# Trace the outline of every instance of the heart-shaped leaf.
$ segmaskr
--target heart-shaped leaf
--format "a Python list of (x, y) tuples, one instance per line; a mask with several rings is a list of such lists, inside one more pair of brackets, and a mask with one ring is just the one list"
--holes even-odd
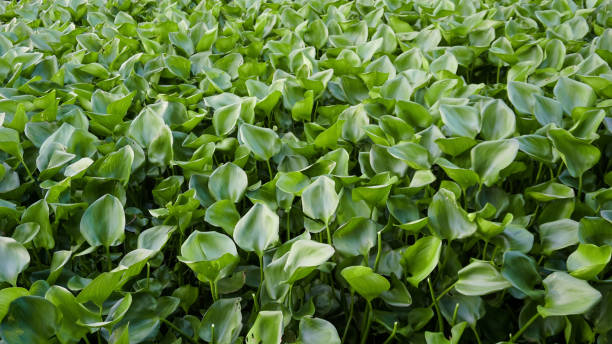
[(250, 252), (254, 252), (261, 258), (265, 250), (269, 248), (279, 240), (279, 216), (262, 203), (256, 203), (236, 224), (233, 234), (234, 239), (239, 247)]
[(454, 288), (463, 295), (484, 295), (499, 291), (510, 287), (511, 285), (493, 265), (488, 262), (475, 260), (467, 266), (458, 271), (458, 276), (459, 278)]
[(239, 260), (238, 254), (234, 243), (231, 238), (223, 234), (215, 232), (204, 232), (194, 231), (183, 243), (181, 247), (181, 256), (176, 257), (182, 262), (188, 265), (196, 274), (199, 279), (204, 282), (214, 283), (230, 274), (233, 270)]
[(121, 243), (124, 239), (125, 221), (125, 216), (123, 206), (117, 198), (109, 194), (106, 194), (98, 199), (87, 208), (83, 214), (80, 224), (80, 232), (88, 243), (93, 247), (102, 246), (106, 247), (115, 246)]
[(384, 292), (390, 289), (390, 284), (386, 278), (374, 272), (371, 268), (362, 266), (352, 266), (344, 268), (341, 272), (342, 276), (356, 292), (370, 302)]
[(24, 246), (12, 238), (0, 237), (0, 261), (4, 262), (0, 266), (0, 281), (9, 283), (16, 287), (18, 275), (26, 269), (30, 261), (30, 256), (27, 250), (23, 247)]
[(585, 281), (575, 278), (564, 272), (554, 272), (544, 279), (543, 283), (546, 289), (545, 302), (544, 306), (537, 306), (538, 313), (544, 317), (553, 316), (560, 316), (564, 315), (581, 314), (587, 311), (600, 301), (602, 296), (600, 292), (592, 287)]
[(412, 245), (407, 248), (403, 253), (402, 261), (405, 267), (404, 268), (407, 273), (407, 281), (416, 287), (423, 280), (433, 271), (438, 264), (441, 252), (442, 242), (439, 238), (432, 236), (426, 236), (418, 240)]

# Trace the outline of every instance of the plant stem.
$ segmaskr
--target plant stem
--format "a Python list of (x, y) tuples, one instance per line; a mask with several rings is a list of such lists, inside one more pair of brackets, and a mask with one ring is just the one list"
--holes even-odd
[(557, 171), (556, 176), (559, 177), (561, 173), (563, 168), (563, 164), (561, 163), (560, 162), (559, 167)]
[(360, 344), (364, 344), (366, 343), (372, 319), (371, 315), (372, 309), (371, 301), (367, 300), (366, 299), (366, 303), (365, 316), (362, 328), (362, 337), (360, 343)]
[(384, 344), (389, 344), (391, 341), (395, 336), (397, 329), (398, 322), (396, 320), (394, 323), (393, 329), (390, 335), (383, 343)]
[(488, 241), (485, 241), (485, 243), (483, 249), (482, 256), (483, 260), (486, 260), (486, 254), (488, 245)]
[(432, 284), (430, 278), (428, 278), (427, 281), (429, 288), (432, 300), (433, 300), (433, 304), (435, 308), (437, 315), (438, 324), (440, 332), (444, 332), (444, 325), (442, 315), (440, 311), (440, 309), (438, 305), (438, 301), (436, 297), (435, 296)]
[(351, 291), (350, 298), (349, 315), (343, 334), (341, 342), (341, 344), (343, 344), (346, 338), (351, 321), (353, 316), (354, 308), (354, 298), (353, 300), (354, 293), (355, 292)]
[(293, 285), (291, 285), (289, 286), (288, 295), (288, 305), (289, 313), (293, 315), (293, 308), (292, 289)]
[(541, 163), (540, 161), (539, 165), (535, 180), (535, 184), (536, 183), (538, 182), (542, 171), (543, 165), (542, 161)]
[(219, 298), (218, 297), (216, 289), (216, 282), (214, 282), (210, 281), (209, 283), (211, 291), (211, 295), (213, 299), (213, 301), (215, 301)]
[(582, 189), (583, 179), (581, 174), (578, 178), (579, 183), (578, 186), (578, 192), (577, 199), (579, 200), (581, 199)]
[(261, 288), (263, 284), (264, 278), (264, 277), (263, 256), (258, 256), (260, 272), (260, 282), (257, 289), (256, 297), (259, 298), (261, 292)]
[(107, 270), (110, 271), (112, 270), (112, 264), (110, 252), (110, 247), (108, 246), (105, 247), (107, 259)]
[(516, 334), (512, 335), (509, 341), (509, 343), (514, 343), (517, 339), (521, 338), (520, 337), (527, 328), (539, 317), (539, 313), (537, 313), (525, 323), (519, 330)]
[(270, 182), (273, 178), (272, 170), (271, 167), (270, 162), (271, 161), (267, 160), (266, 161), (267, 166), (268, 170)]
[(478, 344), (482, 344), (482, 343), (476, 328), (472, 326), (469, 327), (472, 329), (472, 330), (474, 334)]
[(499, 62), (497, 68), (496, 83), (499, 83), (500, 81), (500, 74), (501, 66), (501, 62)]
[(150, 263), (148, 262), (146, 263), (147, 267), (147, 272), (146, 279), (147, 277), (146, 284), (146, 289), (149, 290), (150, 284), (149, 279), (150, 281)]
[(254, 293), (251, 294), (253, 299), (254, 304), (253, 308), (254, 306), (254, 310), (257, 314), (259, 311), (259, 306), (256, 294)]
[(160, 318), (161, 321), (169, 327), (171, 328), (182, 336), (189, 342), (195, 344), (199, 343), (197, 342), (199, 341), (195, 340), (192, 338), (186, 333), (169, 321), (163, 318)]
[(290, 208), (287, 212), (286, 210), (286, 218), (287, 216), (286, 223), (286, 230), (287, 240), (288, 242), (291, 238), (291, 230), (290, 225), (291, 227)]
[(325, 227), (326, 231), (327, 239), (329, 245), (332, 245), (332, 240), (329, 226), (327, 222), (326, 221)]
[[(440, 300), (440, 299), (454, 288), (457, 283), (458, 282), (455, 282), (452, 284), (439, 294), (434, 300), (436, 302)], [(429, 307), (430, 308), (435, 306), (434, 302), (431, 303)]]
[(35, 181), (35, 179), (32, 174), (27, 165), (23, 159), (24, 158), (20, 159), (21, 163), (26, 171), (30, 179), (30, 180)]
[(263, 283), (263, 256), (257, 256), (257, 257), (259, 260), (259, 285), (262, 285)]
[(453, 314), (452, 320), (450, 326), (451, 324), (451, 327), (455, 325), (459, 307), (459, 303), (456, 303), (455, 308)]
[(375, 260), (374, 266), (373, 268), (374, 272), (376, 272), (378, 268), (381, 256), (382, 246), (382, 242), (381, 237), (382, 231), (379, 231), (377, 234), (377, 254)]

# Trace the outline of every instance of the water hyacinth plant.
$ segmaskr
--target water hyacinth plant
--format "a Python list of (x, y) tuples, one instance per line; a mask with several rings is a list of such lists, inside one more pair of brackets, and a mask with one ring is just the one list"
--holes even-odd
[(0, 344), (142, 343), (295, 344), (612, 343), (612, 0), (159, 0), (0, 0)]

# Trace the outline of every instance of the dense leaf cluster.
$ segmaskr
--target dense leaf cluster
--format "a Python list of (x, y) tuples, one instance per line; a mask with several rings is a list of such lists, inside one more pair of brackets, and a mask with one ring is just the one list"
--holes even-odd
[(343, 343), (612, 343), (612, 169), (612, 0), (354, 0), (158, 0), (28, 0), (0, 2), (0, 343), (264, 343), (338, 344)]

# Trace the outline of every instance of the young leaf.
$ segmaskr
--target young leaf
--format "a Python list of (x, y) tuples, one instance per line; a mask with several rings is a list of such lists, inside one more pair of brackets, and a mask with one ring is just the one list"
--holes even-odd
[(269, 248), (279, 240), (279, 216), (271, 210), (265, 205), (261, 203), (256, 203), (236, 224), (233, 235), (235, 241), (239, 247), (246, 251), (254, 252), (261, 258), (265, 250)]
[(329, 224), (329, 221), (335, 212), (339, 202), (339, 197), (335, 190), (335, 184), (333, 180), (325, 176), (321, 176), (302, 191), (302, 207), (304, 214), (313, 219), (317, 219)]
[(443, 239), (451, 240), (465, 238), (470, 236), (477, 230), (477, 225), (469, 220), (468, 216), (465, 210), (458, 205), (455, 198), (455, 194), (448, 190), (444, 189), (440, 189), (434, 196), (428, 210), (428, 215), (430, 223), (436, 235)]
[(546, 289), (545, 302), (544, 306), (537, 306), (538, 313), (544, 317), (553, 316), (560, 316), (577, 314), (581, 314), (586, 312), (599, 302), (602, 296), (600, 292), (592, 287), (585, 281), (575, 278), (564, 272), (557, 271), (552, 273), (544, 279), (543, 283)]
[(80, 223), (80, 232), (91, 247), (103, 246), (106, 247), (115, 246), (121, 243), (124, 239), (125, 221), (125, 216), (123, 207), (120, 201), (115, 197), (109, 194), (106, 194), (98, 199), (87, 208), (83, 214)]
[(509, 139), (511, 140), (486, 141), (475, 146), (471, 151), (472, 168), (480, 177), (481, 183), (483, 183), (487, 186), (491, 186), (498, 181), (500, 172), (511, 164), (514, 160), (517, 154), (519, 147), (518, 141)]
[(342, 276), (356, 292), (370, 302), (384, 292), (390, 289), (390, 284), (386, 278), (374, 272), (371, 268), (362, 266), (351, 266), (344, 268), (341, 272)]
[(442, 242), (439, 238), (432, 236), (426, 236), (418, 240), (412, 245), (407, 248), (403, 253), (402, 262), (407, 273), (407, 279), (409, 283), (416, 287), (423, 280), (433, 271), (438, 264), (442, 246)]
[(30, 261), (30, 256), (27, 250), (23, 247), (24, 246), (12, 238), (4, 237), (0, 237), (0, 259), (3, 263), (0, 266), (0, 282), (7, 282), (16, 287), (18, 275), (26, 269)]
[(472, 296), (479, 295), (484, 295), (499, 291), (510, 287), (511, 285), (497, 270), (493, 265), (488, 262), (476, 260), (471, 263), (467, 266), (461, 269), (458, 273), (459, 278), (454, 288), (461, 294)]
[(281, 311), (260, 311), (257, 316), (255, 322), (249, 331), (246, 336), (246, 344), (280, 344), (281, 342), (283, 330), (283, 315)]

